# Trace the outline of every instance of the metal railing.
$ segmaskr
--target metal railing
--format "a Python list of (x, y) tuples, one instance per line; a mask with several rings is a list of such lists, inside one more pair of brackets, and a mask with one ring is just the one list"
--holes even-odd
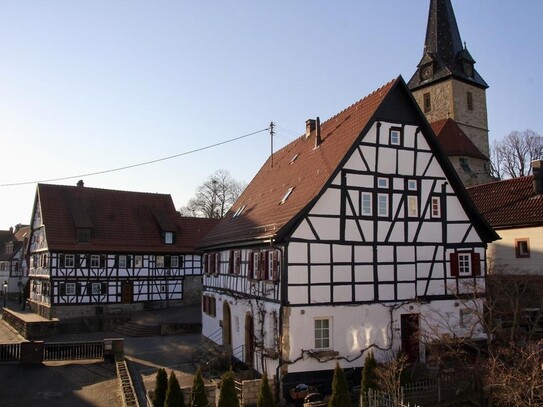
[(401, 396), (399, 401), (398, 398), (378, 390), (369, 389), (367, 394), (365, 396), (361, 396), (360, 401), (360, 407), (421, 407), (415, 404), (410, 404), (409, 402), (405, 402)]
[(232, 357), (242, 362), (245, 362), (245, 355), (244, 348), (244, 344), (242, 344), (232, 350)]
[(9, 344), (0, 344), (0, 362), (20, 362), (21, 356), (21, 343), (11, 343)]
[(103, 341), (90, 341), (88, 342), (54, 343), (44, 343), (43, 356), (43, 361), (77, 360), (86, 359), (103, 359), (104, 355), (104, 345)]

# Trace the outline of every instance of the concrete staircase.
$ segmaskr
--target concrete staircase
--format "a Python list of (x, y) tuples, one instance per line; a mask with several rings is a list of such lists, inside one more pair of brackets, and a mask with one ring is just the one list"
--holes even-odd
[(145, 325), (130, 321), (114, 327), (114, 331), (124, 336), (133, 337), (140, 337), (161, 336), (161, 327), (158, 325)]

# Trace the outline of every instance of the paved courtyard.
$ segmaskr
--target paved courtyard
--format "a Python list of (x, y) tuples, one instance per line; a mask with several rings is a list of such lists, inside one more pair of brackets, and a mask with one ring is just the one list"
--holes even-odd
[[(122, 405), (121, 397), (113, 363), (98, 361), (71, 362), (69, 363), (48, 362), (40, 366), (27, 366), (19, 364), (0, 364), (0, 406), (75, 406), (114, 407)], [(165, 367), (168, 372), (174, 369), (182, 387), (192, 385), (194, 369), (192, 362), (194, 346), (200, 342), (200, 334), (186, 334), (182, 335), (131, 338), (125, 338), (124, 343), (126, 358), (134, 375), (136, 389), (140, 402), (144, 401), (146, 389), (153, 389), (156, 373), (158, 367)], [(152, 311), (145, 311), (134, 314), (132, 320), (148, 326), (163, 323), (200, 322), (200, 310), (199, 306)], [(107, 338), (118, 338), (119, 334), (112, 332), (96, 332), (83, 334), (64, 334), (45, 339), (49, 342), (62, 342), (96, 340)], [(0, 319), (0, 343), (15, 343), (25, 340)]]

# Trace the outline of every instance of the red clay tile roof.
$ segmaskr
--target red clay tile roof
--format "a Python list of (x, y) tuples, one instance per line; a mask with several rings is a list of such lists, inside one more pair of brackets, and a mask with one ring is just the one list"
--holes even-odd
[(480, 213), (484, 216), (491, 225), (496, 228), (504, 228), (525, 226), (532, 225), (543, 225), (543, 195), (534, 193), (532, 176), (522, 177), (489, 183), (468, 188), (468, 192)]
[(460, 155), (469, 156), (486, 160), (488, 159), (475, 145), (467, 136), (453, 119), (448, 118), (431, 123), (430, 124), (442, 147), (448, 156), (456, 156)]
[[(321, 124), (321, 145), (315, 149), (315, 130), (307, 140), (304, 135), (273, 154), (273, 168), (269, 158), (247, 187), (230, 211), (217, 227), (201, 241), (203, 246), (218, 244), (233, 240), (238, 241), (260, 239), (273, 236), (302, 210), (310, 202), (316, 197), (353, 144), (355, 140), (393, 86), (397, 81), (391, 82)], [(289, 188), (294, 188), (284, 204), (279, 204)], [(236, 210), (242, 206), (246, 207), (238, 217), (232, 217)]]
[[(273, 168), (269, 157), (226, 216), (213, 231), (202, 240), (201, 246), (207, 249), (242, 242), (246, 243), (271, 239), (279, 239), (284, 236), (303, 210), (310, 205), (318, 196), (338, 168), (357, 139), (375, 119), (376, 112), (392, 89), (404, 89), (408, 99), (412, 97), (401, 77), (377, 90), (321, 124), (321, 142), (319, 147), (315, 148), (315, 130), (309, 138), (302, 136), (273, 154)], [(448, 161), (445, 157), (443, 166), (449, 166), (448, 174), (466, 198), (463, 202), (467, 201), (467, 195)], [(487, 224), (481, 221), (483, 233), (491, 241), (497, 237)], [(290, 188), (294, 188), (287, 200), (282, 205), (280, 202)], [(467, 204), (467, 212), (480, 219), (477, 214), (473, 214), (471, 204)], [(424, 120), (413, 99), (414, 111)], [(233, 216), (241, 207), (245, 207), (239, 216)], [(390, 99), (394, 101), (399, 93), (394, 92)], [(436, 149), (441, 151), (437, 142), (432, 142)], [(432, 132), (428, 126), (427, 133)]]
[[(47, 243), (50, 250), (98, 252), (157, 253), (185, 253), (194, 251), (199, 239), (211, 229), (217, 222), (216, 220), (182, 218), (175, 208), (170, 195), (111, 190), (85, 187), (39, 184), (37, 188), (37, 198), (41, 207), (42, 220), (45, 227)], [(76, 227), (91, 228), (91, 239), (89, 243), (76, 242)], [(176, 232), (175, 244), (170, 245), (162, 243), (162, 231)]]

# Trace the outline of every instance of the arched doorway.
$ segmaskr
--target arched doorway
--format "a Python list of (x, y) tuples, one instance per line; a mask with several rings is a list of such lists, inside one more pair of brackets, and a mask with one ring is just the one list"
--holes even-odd
[(246, 316), (245, 321), (245, 364), (252, 366), (253, 362), (255, 348), (254, 331), (254, 325), (253, 316), (249, 312)]
[(229, 305), (226, 300), (223, 305), (223, 310), (222, 329), (223, 345), (227, 346), (227, 347), (231, 348), (232, 344), (231, 321), (231, 311)]

